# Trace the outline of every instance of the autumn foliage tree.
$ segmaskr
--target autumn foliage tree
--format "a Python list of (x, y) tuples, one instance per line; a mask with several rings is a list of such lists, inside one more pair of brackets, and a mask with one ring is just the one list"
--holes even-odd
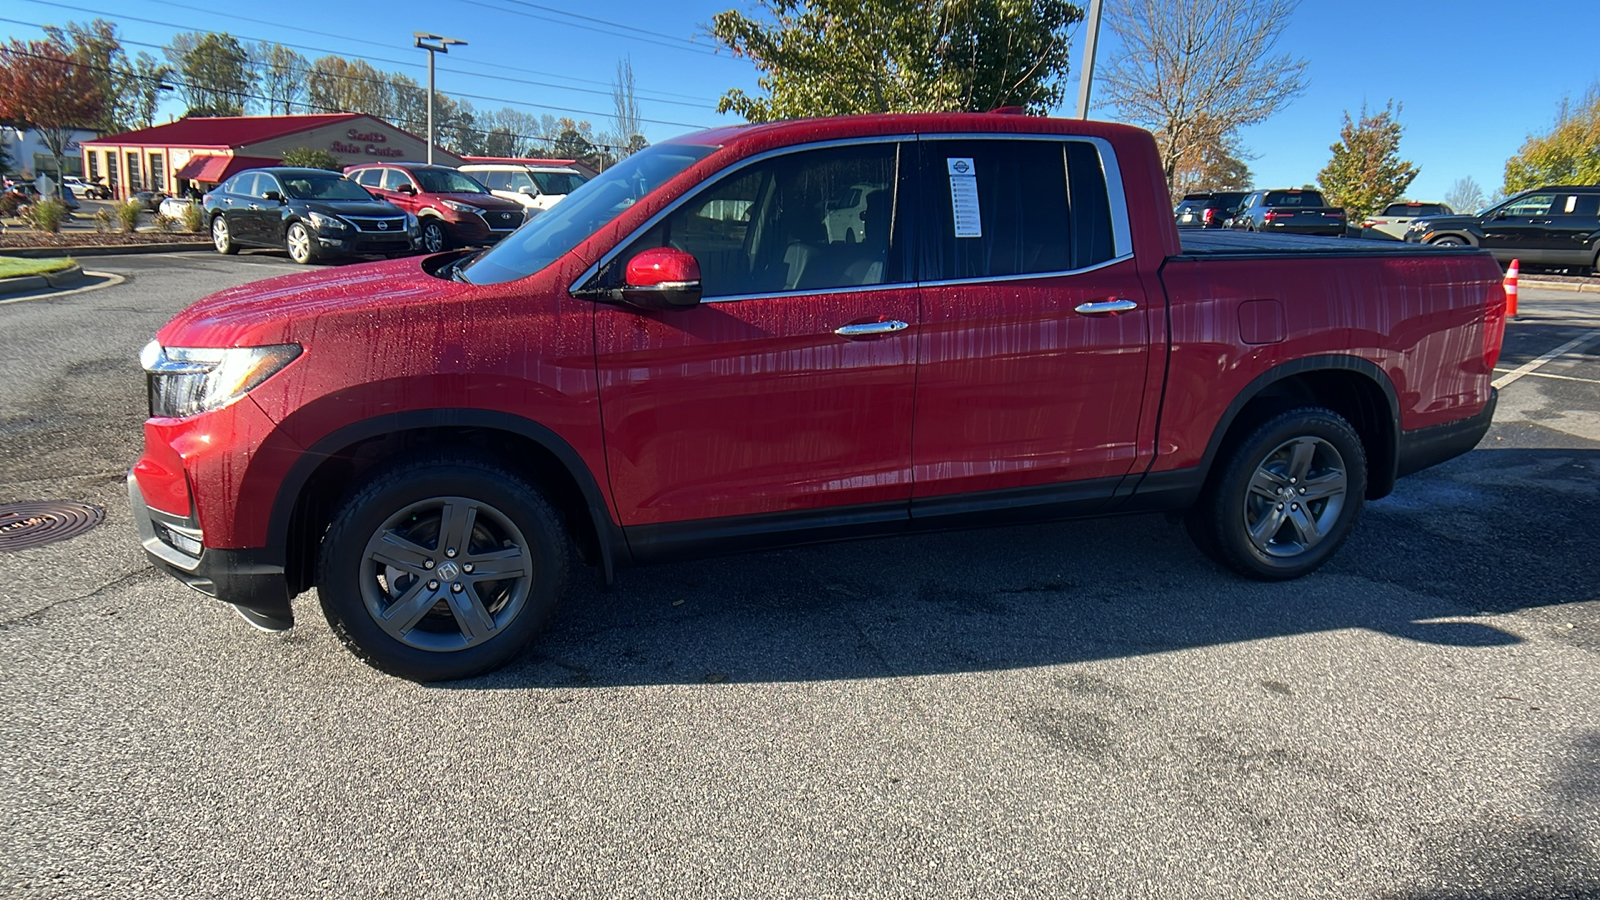
[(54, 158), (57, 172), (61, 171), (66, 146), (73, 130), (95, 124), (104, 112), (107, 101), (100, 82), (91, 70), (76, 60), (55, 41), (22, 41), (15, 39), (0, 48), (0, 123), (35, 129)]
[(1505, 193), (1510, 193), (1547, 184), (1600, 184), (1600, 84), (1593, 85), (1577, 105), (1563, 100), (1555, 127), (1547, 134), (1529, 138), (1516, 155), (1508, 160), (1505, 167)]
[(1399, 145), (1403, 130), (1397, 118), (1399, 110), (1391, 100), (1381, 112), (1369, 113), (1364, 105), (1358, 121), (1345, 112), (1340, 142), (1331, 145), (1332, 160), (1317, 176), (1320, 186), (1331, 202), (1346, 209), (1349, 221), (1358, 222), (1402, 196), (1421, 170), (1412, 162), (1400, 159)]

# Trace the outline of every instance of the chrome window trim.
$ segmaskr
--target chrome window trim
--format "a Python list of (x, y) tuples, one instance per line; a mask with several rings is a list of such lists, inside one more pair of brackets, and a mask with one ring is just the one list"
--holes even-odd
[(924, 287), (938, 287), (980, 283), (986, 284), (991, 283), (1038, 279), (1058, 278), (1079, 275), (1092, 272), (1133, 259), (1133, 254), (1128, 254), (1112, 258), (1091, 266), (1075, 269), (1035, 273), (1028, 273), (1000, 276), (983, 276), (967, 278), (920, 282), (917, 286)]
[(1093, 136), (1040, 133), (941, 132), (932, 134), (903, 134), (836, 139), (777, 148), (748, 157), (718, 172), (653, 215), (582, 272), (568, 287), (569, 294), (575, 293), (637, 238), (665, 217), (729, 175), (761, 161), (798, 152), (852, 145), (916, 141), (965, 140), (1022, 140), (1062, 142), (1073, 141), (1087, 142), (1096, 147), (1108, 193), (1108, 204), (1111, 210), (1114, 257), (1093, 265), (1077, 269), (1025, 274), (864, 286), (845, 286), (822, 289), (708, 297), (701, 304), (744, 301), (753, 299), (798, 297), (924, 286), (943, 286), (982, 282), (999, 282), (1067, 276), (1091, 272), (1132, 259), (1133, 251), (1126, 196), (1115, 152), (1108, 140)]
[[(918, 140), (916, 135), (887, 135), (850, 138), (843, 138), (788, 146), (765, 151), (746, 158), (716, 172), (714, 177), (706, 179), (653, 215), (582, 272), (568, 288), (568, 293), (575, 293), (604, 266), (608, 264), (637, 238), (679, 207), (720, 182), (723, 178), (756, 163), (781, 156), (805, 151), (857, 145), (912, 141)], [(701, 302), (720, 302), (723, 298), (705, 299)], [(774, 294), (762, 294), (761, 296), (777, 296)], [(758, 295), (740, 295), (745, 297)]]

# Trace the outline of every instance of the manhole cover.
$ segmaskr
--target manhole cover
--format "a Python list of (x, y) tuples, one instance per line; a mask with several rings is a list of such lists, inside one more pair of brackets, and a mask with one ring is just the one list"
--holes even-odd
[(102, 521), (104, 512), (96, 506), (81, 503), (53, 501), (0, 504), (0, 551), (15, 551), (62, 541), (86, 532)]

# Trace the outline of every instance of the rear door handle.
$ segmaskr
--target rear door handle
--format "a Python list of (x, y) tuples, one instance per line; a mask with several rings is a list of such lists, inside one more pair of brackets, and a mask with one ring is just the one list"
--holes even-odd
[(908, 323), (896, 320), (855, 324), (843, 326), (835, 330), (835, 334), (846, 337), (856, 337), (869, 336), (897, 332), (909, 328)]
[(1079, 314), (1089, 315), (1107, 314), (1130, 311), (1138, 307), (1137, 302), (1127, 299), (1114, 299), (1114, 300), (1090, 302), (1083, 303), (1074, 308)]

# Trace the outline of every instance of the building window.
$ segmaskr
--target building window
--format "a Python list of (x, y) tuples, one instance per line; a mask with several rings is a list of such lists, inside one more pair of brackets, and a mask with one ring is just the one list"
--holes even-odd
[(97, 164), (99, 154), (95, 151), (91, 151), (85, 154), (87, 165), (87, 179), (92, 182), (98, 181), (99, 177), (99, 167)]
[(136, 191), (141, 190), (141, 171), (139, 161), (139, 154), (135, 152), (127, 152), (125, 156), (126, 160), (126, 179), (128, 191)]
[(166, 187), (166, 173), (164, 165), (164, 154), (156, 152), (149, 153), (147, 186), (152, 189), (164, 191)]
[(114, 189), (120, 186), (118, 158), (116, 151), (107, 151), (104, 156), (104, 160), (106, 165), (106, 174), (108, 181), (108, 186)]

